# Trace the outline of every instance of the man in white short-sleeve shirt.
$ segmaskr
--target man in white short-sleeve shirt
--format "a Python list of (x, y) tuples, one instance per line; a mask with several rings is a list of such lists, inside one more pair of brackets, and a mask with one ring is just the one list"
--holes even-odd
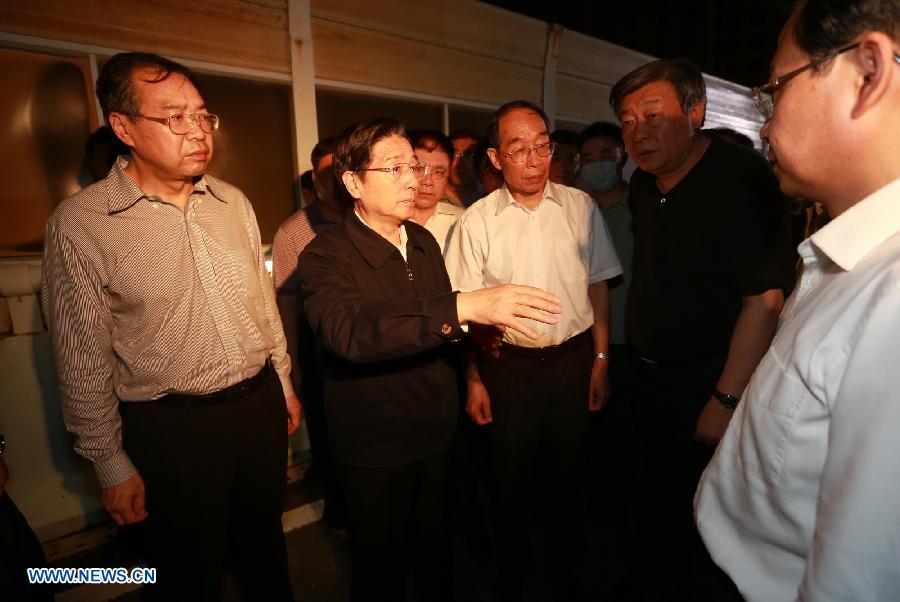
[(599, 209), (586, 193), (547, 181), (554, 146), (549, 137), (548, 119), (539, 106), (517, 100), (499, 108), (488, 125), (489, 158), (504, 175), (504, 186), (473, 204), (461, 217), (446, 253), (446, 264), (455, 289), (467, 291), (503, 284), (528, 284), (551, 292), (561, 300), (562, 310), (555, 325), (532, 323), (540, 338), (531, 341), (507, 329), (498, 351), (475, 351), (469, 365), (467, 412), (477, 424), (493, 423), (490, 434), (490, 454), (496, 516), (499, 593), (502, 599), (521, 599), (523, 581), (534, 571), (526, 500), (535, 498), (529, 491), (536, 481), (535, 468), (543, 463), (542, 489), (548, 491), (544, 563), (558, 599), (573, 599), (579, 587), (574, 571), (581, 554), (580, 478), (590, 409), (599, 410), (606, 400), (609, 305), (607, 281), (623, 272)]

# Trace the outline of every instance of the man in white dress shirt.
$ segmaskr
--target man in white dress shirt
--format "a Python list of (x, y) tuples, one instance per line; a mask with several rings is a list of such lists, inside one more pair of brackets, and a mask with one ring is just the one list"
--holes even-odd
[(540, 107), (524, 101), (515, 101), (498, 108), (488, 126), (489, 158), (505, 179), (504, 186), (473, 204), (460, 219), (445, 256), (453, 287), (463, 292), (509, 283), (536, 285), (560, 298), (563, 309), (555, 326), (534, 325), (540, 334), (538, 340), (527, 339), (508, 329), (498, 353), (479, 352), (469, 365), (467, 412), (478, 425), (491, 423), (490, 454), (497, 534), (498, 598), (502, 600), (520, 600), (524, 582), (534, 571), (529, 529), (528, 501), (534, 499), (535, 474), (541, 474), (541, 487), (546, 493), (544, 568), (558, 600), (576, 600), (579, 586), (574, 573), (581, 555), (581, 471), (590, 409), (599, 410), (606, 400), (609, 305), (607, 281), (623, 272), (599, 209), (585, 192), (548, 182), (554, 143), (550, 141), (548, 120)]
[(897, 433), (900, 415), (900, 153), (900, 3), (896, 0), (809, 0), (800, 3), (782, 31), (771, 67), (772, 81), (753, 92), (767, 120), (761, 135), (771, 145), (769, 155), (785, 194), (822, 201), (833, 221), (799, 245), (803, 274), (784, 310), (777, 335), (750, 382), (698, 490), (694, 503), (699, 529), (714, 561), (726, 571), (747, 600), (763, 602), (786, 600), (900, 600), (900, 438)]
[(440, 132), (426, 129), (416, 129), (406, 131), (418, 159), (425, 164), (425, 173), (420, 179), (411, 220), (423, 226), (435, 237), (443, 254), (445, 252), (454, 228), (459, 217), (465, 211), (462, 207), (444, 200), (448, 184), (451, 163), (454, 155), (454, 148), (449, 138)]

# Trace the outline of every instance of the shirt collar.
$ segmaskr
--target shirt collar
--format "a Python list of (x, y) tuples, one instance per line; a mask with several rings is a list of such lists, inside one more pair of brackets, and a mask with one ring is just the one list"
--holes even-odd
[(434, 215), (438, 214), (455, 216), (456, 214), (448, 205), (455, 208), (457, 206), (442, 200), (437, 203), (436, 208)]
[[(524, 206), (514, 199), (509, 191), (506, 182), (502, 186), (497, 192), (499, 198), (495, 215), (498, 215), (510, 205), (515, 205), (524, 208)], [(551, 200), (562, 207), (562, 197), (560, 194), (560, 186), (548, 180), (545, 185), (544, 191), (541, 200), (538, 204), (538, 207), (545, 200)]]
[(900, 179), (897, 179), (854, 205), (810, 237), (811, 242), (836, 264), (846, 271), (851, 271), (859, 261), (877, 247), (900, 230)]
[[(141, 200), (151, 198), (126, 174), (125, 170), (130, 160), (124, 155), (120, 155), (110, 170), (105, 180), (105, 184), (107, 188), (108, 213), (112, 214), (125, 211)], [(204, 174), (194, 184), (192, 193), (205, 194), (207, 190), (216, 198), (222, 202), (227, 202), (226, 198), (217, 191), (217, 184), (213, 184), (213, 179), (209, 178)]]
[[(369, 226), (354, 208), (353, 213), (355, 219), (346, 218), (342, 223), (344, 231), (372, 268), (377, 268), (387, 260), (395, 250), (399, 253), (399, 249)], [(425, 247), (413, 229), (411, 237), (405, 221), (400, 227), (400, 243), (405, 247), (411, 246), (424, 252)]]

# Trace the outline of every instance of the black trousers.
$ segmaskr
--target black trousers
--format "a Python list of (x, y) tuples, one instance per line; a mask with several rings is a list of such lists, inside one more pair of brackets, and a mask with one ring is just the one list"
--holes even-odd
[(346, 528), (348, 524), (346, 504), (338, 476), (336, 464), (331, 452), (324, 406), (324, 385), (317, 362), (315, 336), (305, 316), (298, 316), (298, 345), (300, 349), (297, 360), (302, 375), (300, 393), (315, 471), (315, 476), (321, 483), (324, 501), (323, 520), (330, 526), (336, 528)]
[(338, 473), (344, 486), (352, 536), (352, 562), (351, 601), (400, 602), (407, 599), (408, 577), (414, 575), (417, 602), (448, 601), (452, 599), (451, 551), (447, 505), (450, 477), (449, 450), (437, 455), (397, 466), (382, 468), (363, 468), (338, 465)]
[(162, 600), (222, 600), (223, 569), (232, 573), (242, 600), (292, 600), (285, 542), (281, 524), (286, 478), (287, 441), (285, 401), (275, 370), (266, 365), (264, 378), (251, 391), (240, 391), (212, 405), (179, 406), (153, 402), (121, 403), (123, 446), (145, 482), (148, 518), (137, 527), (146, 546), (147, 566), (157, 568), (157, 586), (145, 588), (146, 598)]
[(693, 434), (700, 412), (709, 399), (724, 366), (725, 356), (721, 355), (675, 364), (652, 364), (637, 358), (632, 404), (635, 416), (639, 460), (637, 498), (638, 502), (637, 528), (640, 553), (634, 573), (643, 600), (728, 600), (722, 597), (708, 598), (696, 589), (700, 583), (719, 587), (716, 581), (724, 578), (723, 590), (727, 590), (728, 580), (711, 562), (703, 547), (693, 519), (693, 497), (703, 471), (716, 448), (694, 441)]
[(53, 585), (30, 585), (27, 578), (27, 568), (47, 567), (47, 562), (39, 541), (24, 517), (7, 493), (0, 495), (0, 600), (33, 601), (53, 601)]
[(590, 377), (593, 364), (591, 336), (589, 330), (552, 350), (530, 350), (504, 345), (498, 359), (482, 353), (479, 359), (479, 370), (490, 397), (493, 420), (489, 435), (494, 529), (496, 533), (499, 597), (509, 599), (518, 599), (524, 580), (535, 572), (536, 566), (531, 538), (532, 508), (539, 502), (542, 506), (544, 533), (543, 566), (555, 586), (572, 587), (575, 572), (584, 552), (583, 474), (586, 463), (586, 438), (589, 422), (589, 399)]

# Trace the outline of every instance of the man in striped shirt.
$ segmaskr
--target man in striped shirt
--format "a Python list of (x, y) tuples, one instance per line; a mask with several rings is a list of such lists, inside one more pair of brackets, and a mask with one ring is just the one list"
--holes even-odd
[(242, 599), (291, 600), (285, 545), (280, 521), (285, 481), (287, 435), (298, 426), (300, 409), (290, 381), (290, 362), (270, 280), (265, 270), (258, 227), (249, 201), (238, 188), (205, 174), (220, 118), (208, 112), (193, 74), (183, 66), (153, 54), (118, 54), (106, 62), (97, 82), (97, 94), (109, 125), (131, 151), (129, 160), (120, 156), (106, 178), (62, 202), (46, 225), (42, 298), (52, 337), (61, 400), (67, 427), (75, 436), (75, 450), (95, 465), (104, 505), (119, 526), (138, 522), (145, 526), (147, 565), (159, 570), (157, 589), (147, 592), (165, 600), (221, 600), (223, 566), (230, 566)]

